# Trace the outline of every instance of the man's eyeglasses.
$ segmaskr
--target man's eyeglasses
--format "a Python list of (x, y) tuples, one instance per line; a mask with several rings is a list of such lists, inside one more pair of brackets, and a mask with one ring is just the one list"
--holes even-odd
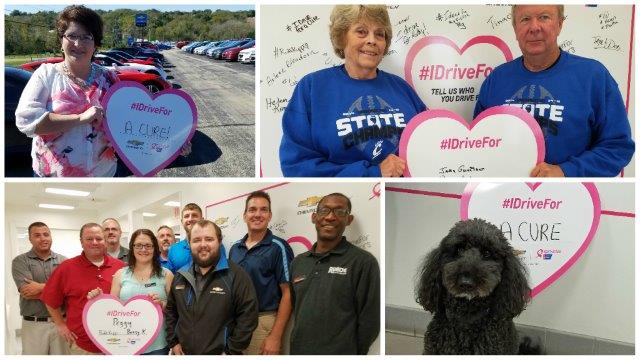
[(153, 245), (151, 244), (134, 244), (133, 246), (135, 250), (143, 250), (141, 249), (149, 250), (153, 249)]
[(83, 35), (69, 34), (65, 34), (62, 36), (71, 42), (89, 43), (94, 41), (94, 37), (90, 34)]
[(325, 217), (329, 215), (329, 213), (333, 212), (335, 216), (343, 218), (350, 214), (348, 210), (343, 208), (339, 208), (333, 209), (325, 207), (322, 207), (317, 210), (316, 214), (321, 217)]

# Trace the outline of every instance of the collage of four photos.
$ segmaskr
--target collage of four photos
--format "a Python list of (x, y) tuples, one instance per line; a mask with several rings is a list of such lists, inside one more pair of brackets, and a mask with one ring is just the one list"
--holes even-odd
[(4, 206), (5, 355), (635, 355), (635, 28), (635, 5), (443, 4), (162, 4), (4, 4), (5, 93)]

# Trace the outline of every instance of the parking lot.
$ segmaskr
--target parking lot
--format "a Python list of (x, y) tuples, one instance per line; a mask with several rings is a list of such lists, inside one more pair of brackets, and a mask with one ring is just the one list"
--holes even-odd
[(159, 172), (158, 176), (171, 177), (255, 177), (255, 65), (209, 59), (205, 56), (189, 54), (176, 49), (162, 51), (169, 65), (166, 69), (170, 77), (169, 81), (192, 97), (198, 110), (198, 126), (192, 142), (192, 153), (186, 157), (179, 157), (167, 168)]

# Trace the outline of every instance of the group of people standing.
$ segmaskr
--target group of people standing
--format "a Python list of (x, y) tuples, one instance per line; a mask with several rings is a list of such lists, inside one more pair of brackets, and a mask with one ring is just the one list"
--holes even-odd
[(88, 300), (103, 293), (112, 295), (123, 301), (137, 295), (146, 295), (163, 309), (164, 323), (154, 342), (145, 349), (145, 354), (159, 355), (166, 354), (222, 354), (273, 355), (283, 353), (286, 329), (291, 317), (295, 320), (290, 337), (289, 354), (366, 354), (378, 335), (380, 324), (380, 283), (378, 262), (373, 255), (347, 241), (343, 234), (354, 218), (349, 198), (339, 192), (323, 196), (312, 216), (318, 239), (310, 250), (295, 257), (288, 243), (275, 235), (268, 228), (272, 215), (270, 194), (257, 190), (247, 196), (243, 216), (248, 233), (230, 247), (228, 258), (222, 240), (222, 231), (215, 223), (204, 218), (198, 204), (188, 203), (181, 212), (181, 221), (187, 236), (175, 244), (171, 227), (163, 226), (155, 233), (147, 229), (137, 229), (131, 236), (128, 250), (120, 245), (121, 228), (116, 219), (109, 218), (100, 223), (87, 223), (80, 229), (81, 255), (69, 259), (51, 250), (52, 238), (48, 226), (41, 222), (33, 222), (28, 229), (32, 250), (16, 257), (12, 263), (12, 275), (20, 293), (23, 354), (99, 354), (100, 350), (90, 339), (82, 325), (82, 311)]

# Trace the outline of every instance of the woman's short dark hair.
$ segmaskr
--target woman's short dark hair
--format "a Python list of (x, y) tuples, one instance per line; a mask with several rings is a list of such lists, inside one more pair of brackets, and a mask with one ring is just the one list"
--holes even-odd
[(99, 14), (92, 10), (82, 5), (72, 5), (66, 7), (58, 16), (56, 23), (56, 29), (58, 37), (61, 40), (66, 31), (72, 22), (76, 22), (90, 32), (93, 37), (95, 47), (98, 47), (102, 45), (103, 33), (103, 22)]
[(163, 271), (160, 262), (160, 250), (157, 239), (155, 235), (151, 230), (147, 229), (139, 229), (134, 231), (130, 238), (129, 247), (130, 252), (128, 258), (128, 264), (131, 271), (133, 272), (136, 264), (136, 260), (134, 252), (134, 244), (135, 240), (138, 236), (143, 234), (148, 236), (151, 240), (153, 245), (152, 272), (152, 276), (155, 275), (159, 277), (163, 277)]

